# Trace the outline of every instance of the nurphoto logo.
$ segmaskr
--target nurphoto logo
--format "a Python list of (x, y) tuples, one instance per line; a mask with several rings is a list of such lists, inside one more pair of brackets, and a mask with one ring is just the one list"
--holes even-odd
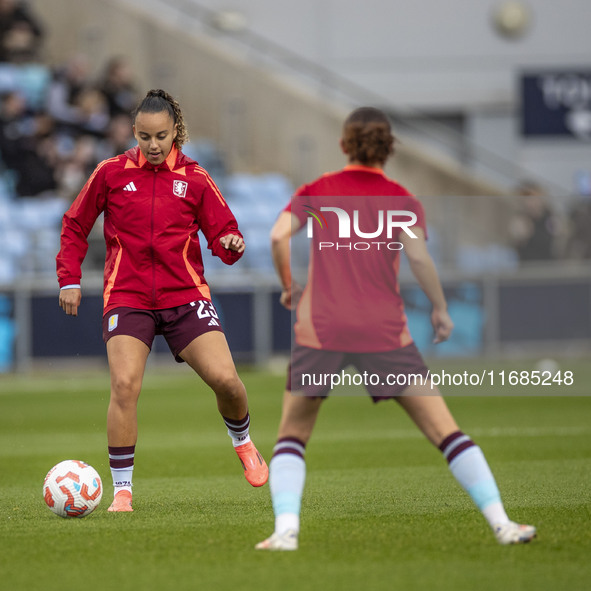
[[(363, 241), (348, 242), (318, 241), (318, 250), (333, 248), (337, 249), (358, 250), (371, 250), (375, 249), (402, 250), (403, 246), (401, 242), (390, 242), (375, 240), (370, 242), (366, 240), (376, 239), (384, 236), (388, 240), (392, 240), (395, 230), (403, 231), (411, 238), (418, 238), (411, 228), (417, 221), (417, 215), (413, 212), (405, 210), (378, 210), (374, 227), (371, 231), (364, 231), (360, 229), (359, 211), (354, 209), (352, 218), (344, 209), (337, 207), (323, 207), (319, 209), (304, 205), (304, 211), (309, 214), (307, 225), (307, 237), (311, 239), (314, 235), (314, 220), (322, 230), (328, 228), (329, 223), (322, 212), (329, 212), (335, 214), (339, 239), (349, 239), (353, 236), (363, 239)], [(331, 227), (335, 220), (331, 218), (330, 221)]]

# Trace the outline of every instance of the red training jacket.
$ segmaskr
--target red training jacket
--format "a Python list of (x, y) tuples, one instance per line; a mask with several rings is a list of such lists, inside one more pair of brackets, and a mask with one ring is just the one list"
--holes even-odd
[(208, 248), (226, 264), (234, 264), (243, 254), (223, 248), (218, 239), (230, 233), (240, 235), (236, 220), (214, 182), (204, 169), (173, 146), (165, 162), (156, 167), (149, 163), (137, 147), (99, 164), (63, 218), (60, 251), (56, 258), (59, 287), (80, 283), (82, 262), (88, 250), (87, 237), (99, 215), (104, 211), (104, 232), (107, 248), (104, 275), (104, 314), (114, 308), (123, 306), (144, 309), (170, 308), (201, 299), (211, 299), (209, 288), (205, 280), (202, 258), (197, 232), (201, 229), (208, 242)]

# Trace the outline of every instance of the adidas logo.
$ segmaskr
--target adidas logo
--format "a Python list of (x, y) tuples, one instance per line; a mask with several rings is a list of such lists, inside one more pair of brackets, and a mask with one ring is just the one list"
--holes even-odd
[(217, 322), (213, 317), (208, 324), (208, 326), (219, 326), (218, 320)]
[(123, 190), (126, 191), (137, 191), (137, 189), (134, 183), (132, 181), (125, 186)]

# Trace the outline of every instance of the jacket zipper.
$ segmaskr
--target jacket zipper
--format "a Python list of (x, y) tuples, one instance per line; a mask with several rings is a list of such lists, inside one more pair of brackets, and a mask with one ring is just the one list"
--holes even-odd
[(152, 273), (152, 308), (156, 308), (156, 266), (154, 242), (155, 216), (156, 183), (158, 168), (154, 168), (154, 176), (152, 198), (151, 221), (151, 226), (150, 245), (151, 251)]

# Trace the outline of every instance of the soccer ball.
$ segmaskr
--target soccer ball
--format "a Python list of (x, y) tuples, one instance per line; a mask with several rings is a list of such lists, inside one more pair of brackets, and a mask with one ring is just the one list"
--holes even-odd
[(100, 476), (93, 467), (81, 461), (75, 460), (66, 460), (55, 465), (46, 475), (43, 486), (43, 494), (46, 505), (57, 515), (65, 518), (70, 517), (84, 517), (92, 512), (100, 503), (103, 490)]

